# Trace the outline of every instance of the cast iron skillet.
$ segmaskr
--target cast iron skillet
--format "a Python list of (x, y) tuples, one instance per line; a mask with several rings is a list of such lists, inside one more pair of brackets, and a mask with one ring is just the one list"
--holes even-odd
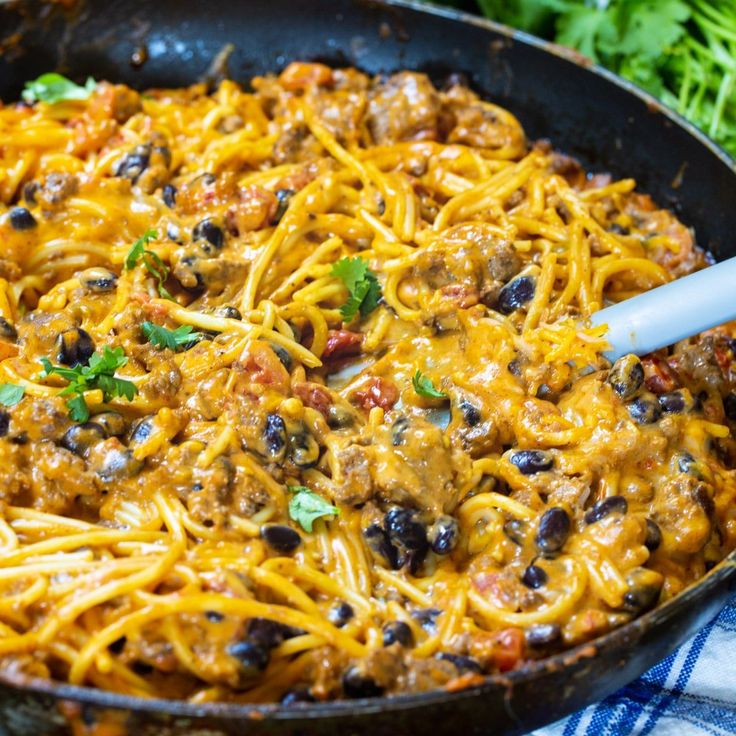
[[(450, 72), (464, 72), (476, 89), (517, 114), (530, 137), (545, 137), (592, 168), (638, 179), (639, 185), (696, 229), (699, 243), (720, 259), (736, 254), (736, 165), (701, 133), (625, 82), (556, 47), (474, 17), (395, 0), (387, 3), (343, 0), (90, 0), (68, 9), (22, 0), (0, 6), (0, 99), (16, 100), (25, 80), (55, 68), (81, 80), (89, 74), (139, 87), (188, 84), (202, 76), (226, 42), (236, 45), (228, 66), (232, 76), (242, 81), (260, 72), (279, 70), (291, 59), (319, 59), (376, 73), (408, 68), (428, 71), (436, 80)], [(714, 616), (736, 588), (736, 556), (732, 555), (699, 583), (664, 606), (595, 641), (510, 674), (490, 677), (480, 686), (453, 694), (442, 691), (386, 699), (358, 700), (294, 707), (211, 704), (197, 706), (175, 701), (149, 701), (65, 685), (3, 677), (0, 687), (0, 736), (48, 736), (69, 733), (65, 718), (71, 716), (83, 724), (114, 722), (135, 736), (278, 734), (387, 734), (515, 734), (557, 719), (616, 690), (659, 661)], [(131, 56), (145, 46), (149, 60), (135, 68)]]

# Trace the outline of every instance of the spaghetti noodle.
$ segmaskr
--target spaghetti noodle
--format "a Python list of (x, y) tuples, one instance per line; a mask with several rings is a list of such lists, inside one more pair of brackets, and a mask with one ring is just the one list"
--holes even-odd
[(601, 357), (606, 334), (584, 323), (593, 311), (706, 265), (690, 231), (625, 180), (590, 174), (543, 142), (530, 144), (512, 113), (480, 99), (456, 80), (439, 92), (424, 75), (405, 72), (374, 80), (357, 71), (294, 62), (280, 75), (256, 78), (249, 93), (233, 82), (140, 94), (123, 86), (98, 83), (87, 99), (0, 106), (0, 669), (149, 697), (289, 703), (460, 686), (473, 673), (505, 671), (605, 632), (678, 593), (736, 547), (733, 423), (736, 418), (732, 329), (728, 326), (646, 358), (625, 357), (612, 367)]

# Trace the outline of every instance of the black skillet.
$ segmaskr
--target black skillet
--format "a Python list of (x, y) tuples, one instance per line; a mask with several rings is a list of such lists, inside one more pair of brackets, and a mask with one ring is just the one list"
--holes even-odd
[[(139, 87), (187, 85), (203, 75), (226, 43), (235, 44), (228, 70), (239, 81), (269, 70), (279, 70), (291, 59), (321, 59), (337, 65), (354, 65), (374, 74), (406, 68), (426, 71), (438, 81), (449, 72), (465, 72), (474, 88), (517, 114), (531, 138), (546, 137), (591, 168), (637, 178), (640, 187), (695, 228), (699, 243), (720, 259), (736, 254), (736, 165), (702, 134), (627, 83), (591, 65), (573, 53), (467, 15), (400, 2), (381, 3), (352, 0), (88, 0), (70, 7), (25, 0), (0, 4), (0, 99), (16, 100), (25, 80), (55, 69), (82, 80), (89, 74)], [(197, 706), (175, 701), (149, 701), (54, 683), (25, 681), (4, 675), (0, 683), (0, 736), (47, 736), (70, 733), (62, 713), (76, 714), (81, 733), (96, 734), (95, 723), (118, 723), (133, 736), (280, 734), (358, 734), (396, 736), (407, 734), (515, 734), (553, 721), (618, 689), (658, 662), (713, 617), (736, 588), (736, 557), (732, 556), (697, 585), (655, 611), (595, 641), (508, 675), (490, 677), (479, 687), (453, 693), (441, 691), (386, 699), (360, 700), (294, 707), (211, 704)]]

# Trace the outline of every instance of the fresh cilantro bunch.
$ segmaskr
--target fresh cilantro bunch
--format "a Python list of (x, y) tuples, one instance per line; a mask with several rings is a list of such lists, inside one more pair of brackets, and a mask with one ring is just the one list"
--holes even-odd
[(312, 532), (314, 520), (324, 517), (330, 517), (339, 515), (339, 509), (305, 486), (288, 486), (288, 490), (294, 494), (288, 504), (289, 515), (292, 520), (296, 521), (308, 532)]
[(90, 413), (84, 397), (84, 392), (96, 389), (102, 390), (104, 401), (109, 401), (113, 398), (123, 397), (131, 402), (139, 390), (131, 381), (115, 377), (116, 370), (126, 365), (128, 361), (121, 346), (113, 349), (105, 345), (102, 355), (95, 353), (90, 357), (87, 365), (70, 368), (55, 366), (46, 358), (40, 358), (44, 369), (40, 378), (45, 378), (51, 375), (58, 375), (70, 383), (60, 392), (60, 396), (72, 396), (66, 403), (70, 418), (74, 421), (82, 423), (88, 421)]
[(189, 325), (184, 325), (172, 330), (145, 320), (141, 325), (141, 329), (144, 335), (151, 344), (161, 349), (167, 348), (175, 352), (185, 349), (188, 349), (204, 338), (202, 333), (193, 331), (193, 328)]
[(24, 101), (30, 103), (39, 101), (51, 104), (63, 101), (84, 100), (88, 98), (96, 88), (96, 82), (92, 77), (88, 77), (84, 86), (78, 85), (58, 73), (44, 73), (34, 80), (26, 82), (22, 95)]
[(477, 0), (478, 6), (488, 17), (576, 49), (587, 56), (647, 90), (694, 123), (736, 157), (736, 2), (732, 0)]
[(382, 295), (381, 287), (374, 273), (370, 270), (366, 261), (357, 256), (353, 258), (344, 257), (334, 264), (332, 268), (332, 275), (340, 279), (348, 289), (349, 297), (346, 303), (341, 306), (340, 310), (344, 322), (349, 323), (359, 312), (363, 318), (371, 313), (377, 307)]
[(126, 270), (132, 270), (140, 263), (157, 281), (159, 295), (165, 299), (174, 299), (163, 285), (169, 275), (170, 269), (156, 253), (146, 248), (147, 244), (159, 237), (158, 231), (149, 228), (134, 244), (127, 255), (124, 263)]

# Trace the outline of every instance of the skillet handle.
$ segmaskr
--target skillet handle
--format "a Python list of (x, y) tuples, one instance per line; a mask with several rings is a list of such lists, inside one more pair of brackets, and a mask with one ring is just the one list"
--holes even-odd
[(736, 257), (734, 257), (594, 313), (589, 320), (593, 326), (606, 324), (608, 328), (607, 338), (612, 347), (604, 356), (612, 361), (627, 353), (643, 355), (732, 320), (736, 319)]

